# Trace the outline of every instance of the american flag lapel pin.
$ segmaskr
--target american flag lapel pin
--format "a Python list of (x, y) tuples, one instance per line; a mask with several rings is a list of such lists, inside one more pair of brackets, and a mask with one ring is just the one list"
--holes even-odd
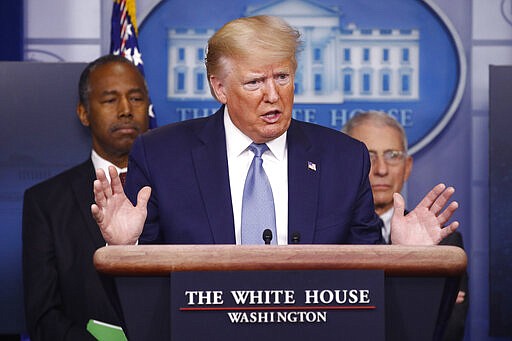
[(308, 161), (308, 169), (313, 170), (311, 171), (316, 171), (316, 164), (310, 161)]

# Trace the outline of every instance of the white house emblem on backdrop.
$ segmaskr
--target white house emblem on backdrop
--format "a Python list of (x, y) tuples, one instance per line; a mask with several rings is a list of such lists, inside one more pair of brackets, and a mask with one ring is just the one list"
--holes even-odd
[[(467, 69), (464, 50), (457, 33), (449, 19), (432, 0), (356, 0), (225, 0), (228, 5), (221, 11), (215, 2), (207, 0), (170, 0), (160, 2), (145, 19), (139, 32), (139, 44), (145, 56), (145, 69), (153, 101), (158, 111), (159, 125), (211, 115), (218, 110), (219, 104), (210, 94), (204, 63), (206, 43), (210, 36), (226, 22), (239, 17), (263, 14), (280, 16), (301, 32), (304, 45), (298, 57), (298, 68), (295, 77), (295, 102), (291, 113), (294, 119), (315, 123), (339, 130), (351, 116), (366, 110), (381, 110), (396, 118), (404, 127), (409, 141), (409, 150), (411, 154), (423, 148), (442, 131), (456, 111), (464, 93)], [(512, 14), (512, 0), (502, 0), (504, 14)]]
[(512, 0), (502, 0), (501, 7), (501, 12), (506, 21), (511, 25), (512, 25)]
[[(335, 7), (330, 7), (308, 1), (287, 0), (267, 5), (248, 6), (245, 15), (249, 16), (266, 14), (280, 16), (301, 32), (304, 47), (299, 57), (299, 65), (295, 80), (295, 103), (341, 103), (354, 100), (389, 101), (419, 100), (419, 42), (420, 32), (416, 29), (376, 28), (370, 29), (358, 28), (357, 23), (349, 23), (342, 25), (340, 11)], [(189, 29), (176, 27), (168, 29), (168, 59), (167, 96), (169, 100), (210, 100), (204, 61), (205, 46), (209, 37), (214, 33), (214, 29), (208, 27)]]

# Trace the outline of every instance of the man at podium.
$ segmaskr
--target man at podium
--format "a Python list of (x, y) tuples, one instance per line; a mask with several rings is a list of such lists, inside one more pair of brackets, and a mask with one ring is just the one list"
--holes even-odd
[[(382, 244), (379, 217), (375, 214), (372, 193), (369, 181), (370, 159), (364, 144), (334, 130), (292, 119), (292, 113), (297, 63), (296, 56), (301, 44), (299, 33), (280, 18), (268, 16), (239, 18), (226, 24), (209, 39), (206, 66), (212, 95), (223, 105), (210, 117), (176, 123), (152, 130), (138, 138), (131, 151), (125, 188), (126, 197), (115, 169), (110, 168), (111, 185), (102, 170), (97, 170), (97, 179), (94, 184), (95, 202), (90, 208), (108, 245), (144, 243), (179, 244), (264, 244), (263, 233), (270, 230), (272, 243), (337, 244)], [(458, 227), (458, 222), (447, 223), (459, 204), (449, 201), (454, 192), (453, 188), (439, 184), (432, 189), (412, 212), (404, 217), (404, 200), (398, 193), (394, 194), (394, 212), (392, 220), (392, 237), (395, 244), (424, 245), (436, 244)]]

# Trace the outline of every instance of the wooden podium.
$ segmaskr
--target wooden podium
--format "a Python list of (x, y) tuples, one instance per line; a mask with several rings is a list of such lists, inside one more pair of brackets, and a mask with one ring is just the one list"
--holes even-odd
[(386, 340), (439, 340), (456, 298), (460, 276), (464, 273), (467, 263), (466, 253), (461, 248), (450, 246), (434, 246), (414, 247), (387, 245), (297, 245), (275, 246), (199, 245), (140, 245), (136, 246), (108, 246), (97, 250), (94, 256), (94, 264), (100, 272), (115, 276), (129, 340), (170, 340), (170, 275), (174, 272), (190, 271), (307, 270), (384, 270)]

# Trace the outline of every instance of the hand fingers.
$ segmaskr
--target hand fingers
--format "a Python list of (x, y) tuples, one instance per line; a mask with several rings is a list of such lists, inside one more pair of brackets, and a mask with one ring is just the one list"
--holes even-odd
[(435, 200), (430, 209), (434, 214), (438, 215), (446, 204), (450, 199), (456, 190), (452, 187), (448, 187), (441, 193), (438, 196)]
[(91, 207), (91, 212), (93, 217), (98, 224), (99, 226), (103, 219), (103, 215), (101, 209), (96, 204), (92, 204)]
[(405, 202), (402, 196), (398, 193), (394, 193), (393, 195), (393, 199), (394, 211), (393, 215), (396, 215), (402, 217), (404, 216), (405, 208)]
[(137, 199), (137, 203), (136, 207), (140, 209), (141, 208), (146, 209), (147, 205), (148, 202), (151, 195), (151, 188), (147, 186), (145, 186), (138, 192)]
[(95, 170), (96, 176), (96, 178), (100, 181), (106, 180), (106, 175), (103, 169), (99, 168)]
[(105, 194), (103, 185), (102, 184), (101, 180), (95, 180), (93, 183), (94, 200), (98, 206), (103, 207), (105, 207), (107, 202), (107, 198)]
[(453, 232), (459, 227), (459, 222), (455, 221), (453, 222), (447, 226), (441, 229), (440, 234), (441, 240), (445, 238)]
[(427, 209), (431, 209), (430, 208), (439, 195), (443, 192), (446, 186), (444, 184), (440, 183), (433, 188), (421, 201), (418, 205), (417, 207), (426, 207)]
[(111, 180), (111, 184), (112, 192), (113, 194), (120, 193), (124, 193), (124, 191), (119, 175), (117, 171), (114, 166), (109, 166), (108, 168)]
[(440, 226), (444, 226), (452, 216), (454, 212), (458, 209), (459, 206), (457, 202), (453, 201), (448, 206), (437, 218)]
[(96, 171), (96, 175), (97, 179), (101, 185), (100, 190), (104, 192), (105, 197), (108, 198), (112, 195), (111, 187), (106, 175), (102, 169), (97, 169)]

